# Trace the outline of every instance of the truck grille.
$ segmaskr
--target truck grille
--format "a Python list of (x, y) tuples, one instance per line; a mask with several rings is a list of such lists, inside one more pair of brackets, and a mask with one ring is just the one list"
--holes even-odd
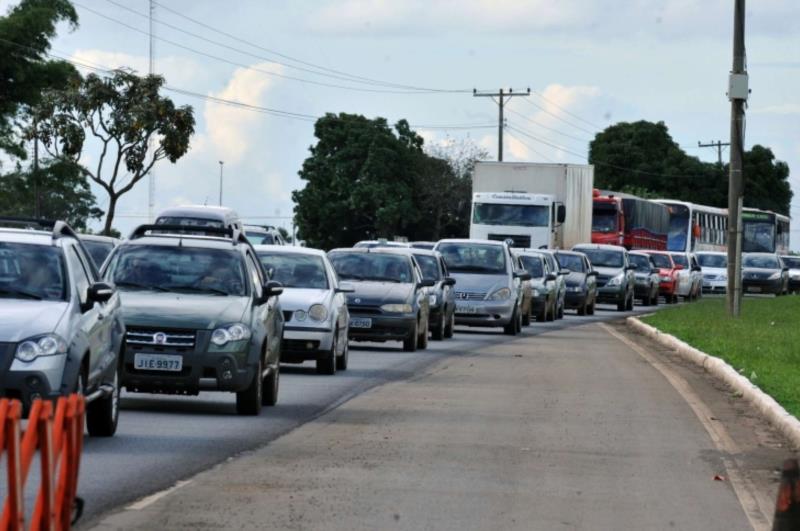
[(509, 235), (493, 234), (489, 234), (488, 237), (489, 240), (500, 241), (513, 240), (513, 247), (518, 248), (530, 248), (531, 242), (531, 237), (527, 235)]
[(160, 329), (128, 327), (126, 335), (126, 344), (134, 346), (147, 346), (166, 347), (193, 348), (195, 344), (196, 331), (190, 330)]

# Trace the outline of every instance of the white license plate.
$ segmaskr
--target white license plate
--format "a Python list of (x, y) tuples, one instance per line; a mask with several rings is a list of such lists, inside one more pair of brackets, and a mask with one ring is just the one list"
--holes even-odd
[(182, 356), (176, 355), (150, 354), (136, 353), (134, 359), (134, 365), (135, 369), (140, 370), (164, 371), (179, 372), (182, 370)]
[(757, 293), (762, 291), (761, 287), (753, 286), (749, 286), (747, 289), (748, 292), (752, 292)]
[(368, 318), (351, 318), (349, 325), (352, 328), (372, 328), (372, 319)]
[(456, 305), (456, 314), (478, 314), (478, 307), (470, 305)]

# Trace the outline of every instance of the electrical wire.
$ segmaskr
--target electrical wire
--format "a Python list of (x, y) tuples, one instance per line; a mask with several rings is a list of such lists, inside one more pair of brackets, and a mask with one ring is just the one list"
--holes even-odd
[(524, 102), (555, 118), (564, 123), (583, 132), (593, 135), (597, 132), (595, 131), (589, 130), (584, 127), (577, 125), (550, 111), (544, 107), (539, 104), (532, 101), (526, 98), (521, 98)]
[(555, 161), (549, 157), (540, 152), (508, 131), (505, 131), (505, 134), (511, 138), (512, 138), (524, 146), (532, 152), (541, 158), (548, 162), (554, 163)]
[(506, 111), (510, 113), (520, 117), (533, 124), (537, 126), (565, 137), (586, 144), (587, 144), (592, 140), (574, 136), (563, 132), (557, 129), (547, 126), (528, 117), (521, 113), (515, 111), (511, 109), (506, 108)]
[(542, 94), (534, 91), (530, 91), (533, 94), (557, 108), (566, 114), (582, 122), (595, 129), (600, 130), (604, 129), (604, 127), (595, 124), (571, 112), (565, 108), (557, 104), (553, 101), (549, 99)]

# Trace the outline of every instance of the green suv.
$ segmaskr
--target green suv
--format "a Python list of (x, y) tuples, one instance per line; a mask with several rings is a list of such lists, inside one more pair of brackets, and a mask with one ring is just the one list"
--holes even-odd
[(121, 243), (106, 260), (103, 275), (119, 290), (126, 329), (126, 345), (120, 380), (128, 391), (193, 395), (205, 390), (236, 392), (236, 412), (245, 415), (258, 415), (263, 406), (277, 403), (279, 380), (279, 363), (283, 322), (278, 296), (282, 290), (280, 283), (268, 281), (254, 250), (243, 234), (233, 228), (202, 228), (187, 230), (187, 226), (158, 224), (139, 226), (128, 240)]

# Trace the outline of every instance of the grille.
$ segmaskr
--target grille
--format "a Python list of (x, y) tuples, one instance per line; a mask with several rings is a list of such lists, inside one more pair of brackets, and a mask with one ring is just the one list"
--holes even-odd
[(596, 286), (599, 287), (604, 287), (608, 282), (610, 278), (610, 277), (606, 276), (602, 276), (598, 275), (596, 278)]
[(460, 301), (468, 300), (472, 301), (479, 300), (485, 300), (487, 293), (485, 292), (473, 292), (455, 291), (455, 297), (457, 301), (462, 300)]
[(294, 311), (285, 311), (287, 310), (283, 311), (283, 317), (285, 322), (287, 322), (291, 321)]
[(348, 304), (348, 308), (351, 313), (362, 315), (378, 315), (382, 314), (381, 310), (375, 306), (360, 306), (356, 305)]
[[(150, 329), (133, 327), (128, 329), (126, 335), (126, 342), (130, 345), (139, 345), (165, 347), (172, 347), (193, 348), (195, 345), (195, 331), (191, 330), (159, 329)], [(163, 337), (163, 341), (159, 340)]]
[(488, 237), (489, 240), (500, 241), (505, 241), (509, 239), (513, 241), (513, 247), (522, 248), (530, 248), (531, 241), (531, 237), (528, 235), (509, 235), (493, 234), (489, 234)]

